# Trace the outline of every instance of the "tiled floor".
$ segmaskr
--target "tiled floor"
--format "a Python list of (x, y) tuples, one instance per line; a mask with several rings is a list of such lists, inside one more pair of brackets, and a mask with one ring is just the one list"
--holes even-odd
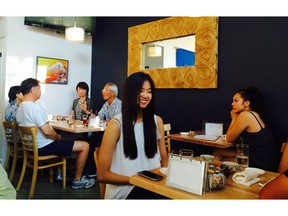
[[(100, 199), (99, 191), (98, 182), (91, 188), (87, 189), (80, 189), (76, 190), (71, 188), (71, 183), (73, 179), (74, 175), (72, 171), (67, 172), (67, 185), (65, 190), (62, 189), (62, 183), (53, 182), (52, 185), (49, 181), (48, 170), (47, 168), (42, 175), (39, 171), (35, 190), (34, 199)], [(23, 182), (19, 192), (17, 192), (17, 199), (28, 199), (29, 192), (31, 184), (32, 176), (32, 169), (27, 168)], [(20, 168), (17, 167), (16, 171), (15, 176), (12, 183), (15, 188), (16, 188), (19, 178), (21, 170), (21, 166)]]

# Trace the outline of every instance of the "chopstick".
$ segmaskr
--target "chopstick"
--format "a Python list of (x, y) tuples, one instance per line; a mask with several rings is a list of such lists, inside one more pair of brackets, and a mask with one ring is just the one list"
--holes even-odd
[(271, 181), (277, 177), (273, 177), (273, 178), (266, 182), (267, 183), (263, 183), (259, 182), (259, 184), (258, 182), (259, 186), (263, 187)]

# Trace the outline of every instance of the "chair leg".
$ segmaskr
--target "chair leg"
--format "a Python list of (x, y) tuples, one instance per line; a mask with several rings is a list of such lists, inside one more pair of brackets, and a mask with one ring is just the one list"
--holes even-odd
[(25, 153), (23, 156), (23, 164), (21, 173), (16, 189), (16, 191), (19, 191), (23, 181), (24, 176), (26, 171), (27, 163), (27, 156)]
[(10, 148), (8, 145), (6, 155), (6, 159), (4, 165), (4, 169), (7, 169), (8, 164), (10, 157)]
[(55, 168), (51, 167), (49, 169), (49, 179), (50, 183), (53, 183), (53, 169)]
[(10, 182), (12, 182), (14, 177), (16, 167), (18, 156), (18, 152), (17, 150), (15, 151), (14, 149), (13, 159), (12, 166), (10, 172), (9, 178)]
[(63, 163), (62, 170), (63, 174), (62, 178), (63, 176), (62, 181), (62, 187), (65, 191), (66, 187), (66, 172), (67, 174), (66, 169), (67, 166), (66, 161), (67, 163), (66, 158), (63, 157), (62, 159)]
[(37, 179), (38, 169), (38, 164), (34, 164), (33, 169), (33, 174), (32, 179), (31, 186), (29, 194), (29, 199), (32, 199), (34, 196), (35, 188)]

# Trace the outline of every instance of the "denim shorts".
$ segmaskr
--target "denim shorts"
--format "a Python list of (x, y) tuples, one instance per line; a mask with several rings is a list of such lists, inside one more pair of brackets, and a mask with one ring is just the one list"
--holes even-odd
[(74, 142), (73, 140), (69, 141), (65, 140), (54, 140), (53, 142), (43, 147), (38, 149), (38, 154), (41, 156), (50, 155), (65, 156), (69, 156), (71, 155), (74, 144)]

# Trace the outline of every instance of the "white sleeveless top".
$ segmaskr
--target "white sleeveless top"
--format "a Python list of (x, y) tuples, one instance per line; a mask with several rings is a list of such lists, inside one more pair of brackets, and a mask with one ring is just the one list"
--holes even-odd
[[(161, 160), (159, 151), (159, 147), (157, 145), (157, 152), (153, 158), (148, 159), (145, 153), (144, 146), (144, 133), (143, 122), (139, 123), (135, 123), (134, 130), (137, 148), (138, 152), (138, 156), (135, 160), (131, 160), (125, 157), (124, 152), (123, 140), (122, 123), (122, 115), (121, 113), (113, 117), (119, 120), (119, 122), (113, 118), (112, 120), (118, 123), (121, 131), (120, 136), (115, 149), (112, 160), (110, 171), (121, 175), (130, 176), (135, 174), (139, 171), (145, 170), (149, 170), (161, 167), (160, 159)], [(133, 185), (122, 185), (106, 184), (105, 199), (125, 199), (134, 187)], [(157, 136), (157, 140), (161, 138), (161, 135), (157, 125), (156, 115), (154, 115), (156, 126)]]

